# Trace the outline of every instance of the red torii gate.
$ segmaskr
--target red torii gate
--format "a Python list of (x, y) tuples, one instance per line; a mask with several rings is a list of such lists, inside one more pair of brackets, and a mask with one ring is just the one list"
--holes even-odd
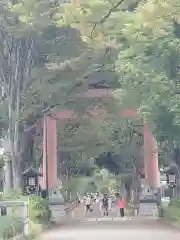
[[(43, 174), (43, 179), (49, 189), (53, 189), (57, 187), (57, 136), (56, 119), (60, 120), (77, 119), (78, 115), (74, 111), (68, 110), (64, 110), (66, 111), (57, 112), (53, 118), (49, 116), (44, 116), (43, 133), (43, 162), (42, 166)], [(158, 150), (156, 141), (151, 132), (148, 126), (148, 122), (144, 120), (144, 164), (145, 176), (150, 187), (155, 188), (159, 186), (160, 179), (159, 178), (158, 155)], [(86, 97), (100, 97), (107, 96), (107, 89), (105, 90), (99, 89), (101, 90), (96, 90), (92, 89), (86, 93)], [(136, 110), (132, 109), (128, 109), (120, 113), (120, 116), (127, 117), (139, 117), (140, 113)], [(98, 112), (94, 113), (98, 115)]]
[[(155, 188), (159, 187), (160, 181), (159, 165), (158, 160), (158, 148), (156, 140), (153, 136), (152, 133), (149, 128), (147, 120), (143, 120), (144, 132), (144, 169), (145, 177), (149, 186), (153, 188)], [(120, 113), (121, 116), (128, 117), (137, 117), (141, 116), (141, 113), (137, 110), (132, 109), (128, 109)]]

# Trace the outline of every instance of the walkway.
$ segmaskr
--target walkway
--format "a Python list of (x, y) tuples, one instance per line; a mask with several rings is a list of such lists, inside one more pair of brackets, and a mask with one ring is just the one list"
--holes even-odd
[[(94, 211), (86, 216), (84, 218), (84, 207), (81, 203), (74, 211), (74, 219), (75, 221), (70, 224), (64, 226), (60, 226), (59, 229), (54, 230), (47, 233), (41, 236), (40, 240), (79, 240), (83, 239), (90, 240), (120, 240), (118, 239), (127, 240), (137, 240), (141, 239), (146, 240), (158, 240), (160, 239), (165, 240), (169, 240), (171, 239), (176, 240), (180, 240), (180, 232), (177, 230), (163, 225), (158, 221), (153, 219), (137, 218), (133, 218), (129, 220), (128, 218), (123, 219), (119, 217), (115, 217), (112, 221), (112, 216), (117, 213), (116, 209), (114, 206), (109, 217), (102, 217), (98, 203), (94, 205)], [(99, 221), (96, 220), (99, 219)]]
[(52, 231), (43, 236), (42, 236), (40, 240), (79, 240), (83, 239), (90, 240), (111, 240), (109, 239), (118, 240), (120, 239), (125, 240), (141, 240), (139, 239), (148, 240), (160, 240), (158, 239), (169, 240), (171, 239), (176, 240), (180, 240), (180, 232), (174, 229), (171, 229), (161, 225), (161, 224), (154, 220), (149, 220), (147, 221), (138, 222), (132, 221), (109, 222), (95, 223), (90, 223), (75, 225), (71, 225), (59, 228), (58, 230)]

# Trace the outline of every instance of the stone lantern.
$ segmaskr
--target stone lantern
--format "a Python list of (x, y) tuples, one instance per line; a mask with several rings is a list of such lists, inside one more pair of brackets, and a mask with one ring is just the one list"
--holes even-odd
[(178, 169), (176, 165), (171, 165), (173, 166), (169, 166), (165, 171), (167, 177), (167, 181), (171, 194), (170, 192), (170, 197), (174, 196), (176, 195), (176, 191), (178, 186), (179, 177), (179, 173)]
[(24, 182), (24, 193), (28, 195), (37, 195), (38, 193), (39, 181), (39, 177), (43, 175), (40, 172), (34, 168), (30, 167), (21, 174), (23, 176)]

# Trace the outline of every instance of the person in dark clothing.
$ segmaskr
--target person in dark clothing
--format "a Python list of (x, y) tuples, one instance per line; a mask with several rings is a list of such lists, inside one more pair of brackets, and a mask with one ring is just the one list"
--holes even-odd
[(107, 194), (104, 194), (102, 201), (102, 207), (104, 212), (104, 216), (108, 216), (108, 204), (109, 198)]
[(124, 208), (120, 208), (120, 216), (123, 217), (124, 217), (125, 213), (124, 215)]

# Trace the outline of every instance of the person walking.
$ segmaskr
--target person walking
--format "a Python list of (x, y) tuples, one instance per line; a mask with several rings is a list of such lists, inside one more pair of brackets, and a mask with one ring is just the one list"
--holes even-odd
[(123, 217), (125, 216), (124, 210), (125, 208), (125, 200), (124, 202), (123, 197), (120, 197), (117, 202), (118, 207), (120, 212), (120, 216)]
[(104, 215), (104, 216), (108, 216), (108, 203), (109, 205), (108, 201), (109, 203), (109, 198), (108, 194), (104, 194), (102, 201), (102, 207)]
[(92, 210), (91, 199), (91, 195), (89, 194), (87, 194), (84, 199), (86, 211), (85, 212), (86, 215), (88, 211), (91, 212)]

